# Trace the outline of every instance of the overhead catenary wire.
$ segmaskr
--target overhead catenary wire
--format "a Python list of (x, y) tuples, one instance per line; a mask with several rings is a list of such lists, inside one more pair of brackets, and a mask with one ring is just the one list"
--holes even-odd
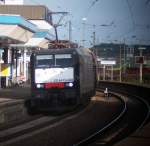
[[(136, 25), (133, 13), (131, 4), (130, 4), (129, 0), (125, 0), (127, 4), (129, 10), (130, 18), (131, 16), (132, 25), (132, 29), (131, 27), (128, 31), (121, 34), (117, 36), (117, 38), (121, 38), (126, 36), (127, 35), (131, 34), (131, 33), (135, 32), (135, 29)], [(115, 26), (116, 28), (116, 25)]]
[(150, 4), (150, 0), (146, 0), (145, 4), (147, 5)]
[(132, 7), (129, 2), (129, 0), (126, 0), (129, 10), (129, 11), (131, 18), (133, 27), (133, 31), (135, 28), (135, 22), (133, 13), (132, 8)]
[(89, 7), (88, 7), (86, 15), (88, 15), (85, 17), (88, 17), (89, 13), (91, 10), (99, 0), (93, 0)]
[(90, 6), (89, 9), (90, 10), (99, 0), (94, 0)]

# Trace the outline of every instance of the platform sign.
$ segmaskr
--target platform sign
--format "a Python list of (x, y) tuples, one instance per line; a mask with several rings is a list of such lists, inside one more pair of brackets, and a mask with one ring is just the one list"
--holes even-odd
[(116, 61), (114, 60), (109, 61), (111, 60), (102, 60), (101, 63), (103, 65), (116, 65)]
[(10, 64), (1, 64), (1, 73), (0, 73), (2, 77), (7, 77), (11, 75), (11, 73)]
[(135, 63), (138, 64), (143, 64), (144, 62), (144, 56), (135, 56)]

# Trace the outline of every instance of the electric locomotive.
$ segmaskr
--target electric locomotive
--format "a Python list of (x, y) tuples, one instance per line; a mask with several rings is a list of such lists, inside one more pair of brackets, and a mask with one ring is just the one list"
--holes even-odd
[(42, 50), (33, 52), (30, 59), (31, 65), (31, 100), (30, 98), (32, 108), (48, 108), (50, 109), (70, 106), (74, 105), (83, 104), (89, 101), (91, 96), (95, 96), (96, 80), (96, 63), (95, 58), (93, 54), (89, 49), (81, 48), (65, 48), (63, 49), (56, 49)]

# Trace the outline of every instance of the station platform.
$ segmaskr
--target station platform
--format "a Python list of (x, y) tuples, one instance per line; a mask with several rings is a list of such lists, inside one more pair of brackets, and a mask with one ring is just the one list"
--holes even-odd
[(12, 122), (17, 121), (21, 119), (23, 120), (25, 119), (27, 115), (27, 111), (25, 107), (25, 99), (29, 98), (30, 96), (30, 88), (31, 87), (27, 86), (23, 88), (22, 87), (8, 88), (1, 88), (0, 91), (0, 128), (4, 125), (6, 125)]
[(10, 99), (8, 98), (13, 99), (23, 99), (31, 97), (30, 96), (30, 87), (31, 86), (27, 85), (24, 87), (20, 87), (6, 88), (0, 88), (0, 98), (1, 102), (3, 100)]

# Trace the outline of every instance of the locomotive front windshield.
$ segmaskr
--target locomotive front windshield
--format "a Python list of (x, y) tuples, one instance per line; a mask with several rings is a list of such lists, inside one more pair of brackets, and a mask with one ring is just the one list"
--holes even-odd
[(73, 61), (72, 56), (71, 54), (57, 54), (53, 55), (37, 55), (36, 58), (36, 67), (40, 67), (38, 68), (43, 67), (43, 68), (46, 67), (71, 67), (73, 65)]

